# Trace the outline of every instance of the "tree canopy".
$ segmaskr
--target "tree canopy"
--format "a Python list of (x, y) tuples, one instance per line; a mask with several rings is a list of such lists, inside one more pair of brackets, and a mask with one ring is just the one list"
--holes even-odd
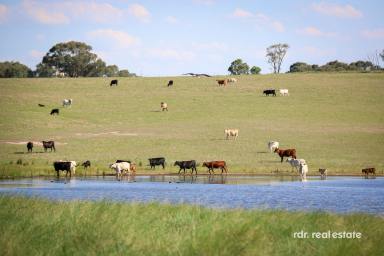
[(228, 69), (229, 72), (233, 75), (249, 74), (249, 68), (248, 64), (242, 61), (242, 59), (235, 59), (237, 60), (233, 61)]
[(289, 47), (289, 45), (287, 44), (276, 44), (268, 47), (266, 51), (267, 51), (266, 58), (267, 56), (268, 62), (269, 63), (270, 63), (273, 69), (273, 73), (280, 73), (282, 63), (285, 56)]
[(336, 60), (326, 63), (327, 64), (321, 66), (315, 65), (310, 65), (306, 63), (302, 62), (297, 62), (291, 65), (290, 68), (289, 72), (304, 72), (323, 71), (327, 72), (350, 71), (364, 71), (379, 70), (380, 68), (379, 66), (375, 66), (372, 62), (368, 61), (364, 61), (360, 60), (349, 64), (341, 62), (340, 62)]
[(261, 72), (261, 68), (256, 66), (254, 66), (250, 69), (250, 73), (253, 74), (259, 74)]
[(18, 62), (11, 62), (5, 61), (7, 62), (0, 62), (0, 77), (3, 78), (7, 78), (16, 77), (18, 78), (31, 77), (33, 76), (33, 72), (25, 65)]

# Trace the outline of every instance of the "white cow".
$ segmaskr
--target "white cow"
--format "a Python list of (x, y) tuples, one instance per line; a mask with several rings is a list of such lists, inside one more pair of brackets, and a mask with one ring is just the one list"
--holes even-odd
[(237, 79), (235, 78), (230, 78), (226, 80), (230, 83), (236, 83), (237, 81)]
[(63, 107), (67, 106), (71, 106), (73, 101), (72, 99), (64, 99), (63, 102)]
[(279, 148), (279, 142), (275, 141), (269, 141), (268, 143), (268, 147), (271, 153), (274, 152), (275, 149), (278, 148)]
[(306, 181), (306, 179), (307, 181), (306, 176), (308, 172), (308, 165), (304, 163), (300, 163), (299, 169), (299, 173), (301, 177), (302, 181)]
[(234, 137), (235, 140), (238, 137), (239, 131), (238, 129), (225, 129), (226, 140), (227, 139), (229, 139), (229, 137)]
[(167, 104), (168, 103), (162, 102), (161, 103), (161, 110), (163, 111), (167, 110), (165, 111), (168, 111)]
[(116, 174), (116, 177), (119, 181), (120, 179), (120, 178), (124, 173), (131, 173), (130, 163), (126, 162), (122, 162), (118, 163), (114, 163), (110, 165), (110, 168), (115, 170)]
[(75, 173), (77, 164), (76, 161), (70, 161), (71, 164), (70, 165), (71, 173), (72, 171), (74, 175)]
[(305, 159), (301, 159), (287, 158), (286, 162), (289, 162), (292, 167), (293, 168), (297, 168), (295, 169), (299, 170), (300, 164), (306, 164), (306, 163)]
[(279, 89), (279, 91), (280, 95), (285, 96), (289, 96), (289, 92), (288, 89)]

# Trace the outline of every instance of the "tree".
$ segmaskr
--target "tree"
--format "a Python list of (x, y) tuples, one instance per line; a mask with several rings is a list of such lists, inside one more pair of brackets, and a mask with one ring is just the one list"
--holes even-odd
[(31, 77), (33, 76), (33, 72), (25, 65), (18, 62), (11, 62), (7, 61), (5, 62), (0, 62), (0, 77), (3, 78), (11, 78), (15, 77), (18, 78)]
[(229, 72), (233, 75), (249, 74), (249, 68), (248, 64), (244, 62), (240, 59), (235, 59), (237, 60), (233, 61), (228, 69)]
[(118, 73), (118, 76), (121, 77), (135, 77), (136, 75), (135, 73), (131, 73), (126, 69), (122, 70), (121, 69)]
[(109, 77), (114, 77), (119, 76), (119, 71), (118, 66), (114, 65), (110, 65), (106, 67), (105, 72), (106, 70), (105, 75)]
[(270, 63), (273, 69), (273, 72), (276, 73), (280, 73), (281, 67), (281, 65), (288, 49), (290, 45), (286, 44), (276, 44), (268, 47), (266, 51), (267, 51), (266, 57), (268, 58), (268, 63)]
[(261, 68), (256, 66), (254, 66), (250, 69), (250, 73), (253, 74), (259, 74), (261, 70)]
[(36, 75), (39, 77), (50, 77), (54, 76), (56, 71), (55, 70), (53, 67), (46, 65), (48, 64), (39, 63), (36, 67)]
[(381, 52), (380, 57), (381, 57), (383, 62), (384, 62), (384, 50), (382, 50), (382, 54)]
[(289, 72), (305, 72), (312, 71), (317, 68), (315, 65), (308, 65), (307, 63), (301, 62), (296, 62), (290, 66)]

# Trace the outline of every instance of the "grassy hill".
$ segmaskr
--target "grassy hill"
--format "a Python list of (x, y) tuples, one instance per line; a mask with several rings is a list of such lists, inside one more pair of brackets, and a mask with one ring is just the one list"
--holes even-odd
[[(373, 166), (382, 174), (384, 167), (384, 74), (335, 73), (331, 74), (291, 74), (248, 76), (238, 77), (238, 82), (224, 87), (217, 86), (214, 78), (176, 77), (146, 78), (119, 78), (119, 86), (109, 87), (110, 78), (18, 79), (0, 79), (0, 176), (12, 173), (28, 173), (37, 174), (45, 171), (53, 174), (52, 161), (63, 159), (80, 161), (91, 160), (94, 171), (108, 171), (108, 164), (118, 159), (130, 159), (139, 164), (139, 172), (156, 173), (178, 171), (173, 165), (174, 160), (187, 160), (194, 159), (201, 163), (208, 160), (226, 160), (231, 173), (265, 173), (291, 171), (289, 163), (280, 163), (278, 155), (269, 153), (267, 146), (268, 140), (278, 140), (281, 148), (296, 148), (298, 157), (307, 160), (310, 174), (315, 174), (319, 168), (328, 168), (331, 173), (360, 173), (363, 167)], [(57, 153), (38, 153), (43, 151), (41, 146), (35, 146), (33, 154), (27, 154), (24, 142), (48, 140), (56, 140)], [(147, 158), (164, 156), (168, 164), (165, 171), (150, 171)], [(268, 97), (261, 95), (265, 88), (288, 88), (290, 97)], [(239, 128), (238, 140), (225, 140), (224, 132), (225, 128)], [(61, 108), (63, 98), (72, 98), (74, 102), (71, 108)], [(169, 112), (160, 112), (160, 104), (163, 100), (168, 103)], [(60, 107), (60, 116), (50, 116), (48, 112), (55, 107)], [(166, 86), (169, 79), (174, 79), (174, 87)], [(198, 173), (207, 173), (200, 166)], [(47, 105), (39, 108), (38, 103)]]

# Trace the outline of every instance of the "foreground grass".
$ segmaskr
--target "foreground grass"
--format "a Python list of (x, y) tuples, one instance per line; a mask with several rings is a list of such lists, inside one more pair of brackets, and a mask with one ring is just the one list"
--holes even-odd
[[(266, 173), (291, 171), (287, 163), (281, 164), (277, 155), (269, 153), (266, 145), (269, 140), (278, 140), (282, 148), (296, 148), (298, 157), (307, 160), (310, 174), (315, 174), (319, 168), (328, 168), (330, 174), (360, 174), (362, 168), (374, 166), (379, 173), (383, 173), (384, 135), (384, 74), (366, 74), (327, 73), (321, 74), (293, 74), (246, 76), (238, 77), (238, 83), (225, 87), (218, 87), (214, 78), (177, 77), (137, 78), (119, 78), (119, 86), (111, 88), (107, 85), (111, 79), (101, 78), (55, 79), (0, 79), (0, 175), (5, 176), (26, 176), (53, 173), (52, 162), (60, 159), (74, 160), (80, 162), (88, 160), (92, 161), (93, 173), (111, 172), (106, 166), (117, 159), (130, 159), (139, 164), (139, 172), (149, 173), (148, 158), (164, 156), (168, 163), (165, 173), (174, 173), (179, 170), (172, 166), (174, 161), (195, 159), (199, 162), (214, 160), (226, 160), (230, 173)], [(57, 153), (43, 153), (41, 146), (36, 146), (32, 154), (26, 154), (25, 141), (41, 141), (50, 139), (57, 141)], [(290, 97), (266, 97), (262, 95), (263, 88), (289, 88)], [(223, 131), (227, 128), (239, 128), (240, 134), (236, 141), (225, 141)], [(74, 102), (72, 108), (61, 108), (62, 98), (72, 98)], [(158, 112), (162, 101), (168, 102), (169, 112)], [(60, 115), (54, 117), (49, 115), (50, 109), (60, 106)], [(172, 88), (165, 87), (169, 79), (173, 79), (175, 84)], [(37, 103), (46, 104), (45, 108), (38, 107)], [(199, 173), (206, 172), (202, 167)]]
[[(383, 255), (384, 251), (381, 240), (384, 234), (384, 219), (380, 217), (362, 214), (344, 215), (337, 215), (325, 213), (300, 213), (277, 211), (215, 210), (200, 207), (183, 205), (133, 204), (102, 202), (57, 202), (19, 197), (0, 196), (0, 255), (7, 255)], [(354, 231), (362, 233), (362, 239), (303, 239), (293, 238), (293, 233), (301, 231), (309, 232), (325, 232), (329, 230), (333, 232)]]

